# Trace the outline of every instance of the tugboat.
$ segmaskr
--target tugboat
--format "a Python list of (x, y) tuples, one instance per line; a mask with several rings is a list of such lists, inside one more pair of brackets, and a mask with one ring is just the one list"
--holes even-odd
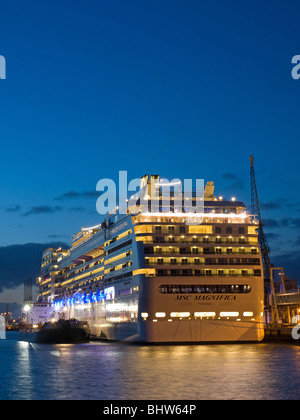
[(53, 344), (65, 344), (86, 343), (90, 341), (90, 330), (87, 322), (78, 321), (75, 319), (67, 320), (61, 319), (54, 323), (48, 322), (43, 324), (40, 328), (32, 329), (20, 329), (20, 335), (19, 337), (21, 341), (27, 341), (32, 343)]

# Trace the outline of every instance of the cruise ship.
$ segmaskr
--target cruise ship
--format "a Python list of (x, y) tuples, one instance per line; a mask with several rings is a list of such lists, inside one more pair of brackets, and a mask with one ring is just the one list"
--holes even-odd
[[(170, 193), (169, 208), (162, 206), (163, 195), (160, 176), (150, 176), (142, 177), (143, 194), (138, 202), (139, 206), (128, 206), (126, 214), (120, 214), (117, 209), (106, 215), (104, 222), (96, 226), (81, 229), (73, 238), (71, 249), (47, 249), (43, 255), (40, 275), (37, 280), (39, 288), (39, 302), (50, 304), (52, 318), (75, 318), (80, 321), (87, 321), (94, 337), (110, 340), (151, 343), (185, 343), (260, 342), (264, 336), (263, 318), (264, 294), (263, 267), (257, 232), (258, 223), (253, 215), (249, 214), (244, 203), (234, 199), (228, 200), (214, 196), (214, 186), (212, 182), (207, 183), (200, 199), (192, 192), (186, 193), (179, 189), (181, 196), (193, 206), (197, 200), (202, 200), (203, 214), (190, 214), (184, 205), (180, 208), (173, 206), (178, 193)], [(156, 206), (151, 206), (153, 184), (159, 193)]]

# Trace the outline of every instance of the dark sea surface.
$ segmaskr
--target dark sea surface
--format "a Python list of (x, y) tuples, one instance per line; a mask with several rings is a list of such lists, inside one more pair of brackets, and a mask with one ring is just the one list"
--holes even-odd
[(215, 399), (249, 399), (296, 400), (300, 399), (300, 346), (282, 343), (262, 343), (258, 344), (145, 346), (116, 343), (96, 343), (69, 345), (52, 345), (32, 344), (18, 340), (18, 333), (7, 333), (7, 340), (0, 340), (0, 400), (94, 399), (103, 400), (192, 400)]

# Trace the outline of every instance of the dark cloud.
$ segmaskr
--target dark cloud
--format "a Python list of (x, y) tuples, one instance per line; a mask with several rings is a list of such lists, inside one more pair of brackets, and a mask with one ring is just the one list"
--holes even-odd
[(283, 218), (279, 220), (271, 219), (263, 219), (263, 223), (265, 227), (265, 228), (269, 229), (276, 228), (288, 227), (293, 228), (300, 228), (300, 218)]
[(6, 312), (7, 307), (8, 307), (8, 311), (12, 313), (14, 319), (18, 319), (21, 315), (22, 311), (22, 305), (19, 304), (15, 302), (5, 303), (7, 302), (1, 302), (0, 305), (0, 313)]
[(74, 212), (85, 212), (85, 209), (82, 207), (71, 207), (73, 208), (69, 208), (68, 210)]
[(300, 236), (298, 236), (298, 238), (294, 241), (294, 245), (296, 246), (300, 246)]
[(243, 190), (245, 189), (244, 182), (240, 177), (233, 173), (227, 172), (222, 175), (223, 180), (230, 181), (231, 184), (225, 189), (229, 190)]
[(264, 203), (260, 203), (260, 206), (262, 210), (274, 210), (281, 209), (283, 205), (283, 202), (280, 200), (274, 200), (276, 201), (272, 201)]
[(264, 227), (268, 229), (268, 228), (272, 229), (273, 228), (279, 228), (280, 226), (280, 225), (278, 221), (274, 219), (263, 219), (262, 222), (264, 226)]
[(28, 277), (35, 277), (39, 275), (42, 255), (47, 247), (59, 248), (57, 247), (68, 248), (69, 246), (61, 242), (52, 242), (50, 243), (40, 244), (36, 243), (32, 243), (21, 245), (13, 245), (0, 247), (0, 292), (2, 292), (4, 288), (9, 289), (14, 288), (22, 284)]
[(20, 211), (21, 210), (21, 206), (19, 205), (10, 205), (12, 206), (8, 206), (5, 211), (5, 212), (10, 213), (15, 213)]
[(67, 235), (59, 234), (53, 234), (46, 236), (50, 239), (58, 239), (67, 238)]
[(22, 216), (38, 215), (43, 214), (48, 214), (55, 213), (64, 209), (60, 206), (48, 206), (42, 205), (40, 206), (36, 206), (32, 207), (29, 211), (25, 212)]
[(71, 191), (65, 193), (60, 196), (59, 196), (54, 199), (59, 201), (62, 200), (66, 200), (80, 198), (92, 198), (99, 197), (99, 192), (95, 191), (89, 191), (79, 192), (71, 190)]
[(237, 181), (239, 182), (235, 182), (230, 185), (227, 189), (230, 190), (234, 190), (232, 191), (239, 190), (244, 190), (244, 182), (242, 181)]
[(239, 181), (240, 179), (236, 174), (227, 172), (223, 174), (222, 177), (223, 179), (233, 181)]
[(272, 200), (268, 202), (261, 202), (260, 205), (261, 209), (264, 210), (268, 211), (269, 210), (279, 210), (285, 208), (289, 208), (293, 209), (298, 207), (300, 204), (300, 203), (296, 202), (296, 203), (284, 198), (282, 198), (280, 199)]
[(294, 227), (300, 228), (300, 218), (294, 218), (296, 219), (292, 219), (290, 220), (290, 224), (293, 228)]
[(298, 282), (299, 287), (300, 285), (300, 250), (298, 251), (291, 250), (291, 252), (272, 257), (272, 254), (271, 257), (271, 261), (274, 266), (279, 267), (283, 267), (284, 269), (284, 273), (289, 276), (291, 277), (289, 278), (296, 279)]
[(267, 240), (270, 241), (268, 240), (272, 241), (280, 238), (281, 236), (279, 234), (271, 233), (266, 233)]
[(279, 220), (279, 222), (280, 226), (285, 227), (289, 227), (292, 223), (293, 225), (293, 220), (290, 218), (283, 218)]

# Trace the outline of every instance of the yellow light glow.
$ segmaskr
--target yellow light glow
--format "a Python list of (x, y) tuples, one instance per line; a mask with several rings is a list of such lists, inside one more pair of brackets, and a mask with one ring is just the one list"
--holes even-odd
[(221, 312), (220, 315), (222, 317), (235, 317), (239, 316), (239, 312)]
[(123, 321), (122, 320), (122, 318), (120, 317), (112, 317), (108, 319), (110, 320), (108, 321), (114, 322), (115, 323)]
[(195, 312), (194, 315), (196, 317), (212, 317), (216, 316), (216, 313), (214, 312)]
[(166, 315), (166, 313), (164, 312), (156, 312), (155, 315), (157, 318), (164, 318)]
[(154, 276), (155, 274), (155, 269), (138, 269), (133, 271), (133, 276), (140, 275), (145, 275), (146, 277), (149, 276)]
[(142, 214), (145, 216), (150, 217), (156, 217), (160, 216), (165, 217), (173, 217), (188, 218), (186, 217), (199, 218), (207, 217), (212, 218), (222, 218), (220, 217), (226, 218), (230, 217), (231, 218), (237, 218), (244, 219), (248, 217), (247, 214), (243, 213), (232, 213), (228, 214), (218, 213), (213, 213), (209, 214), (205, 213), (176, 213), (178, 214), (171, 213), (165, 212), (167, 213), (157, 213), (155, 212), (151, 213), (147, 212)]
[(245, 317), (252, 317), (253, 316), (253, 312), (244, 312), (243, 315)]
[(180, 317), (178, 318), (189, 317), (190, 315), (190, 313), (188, 312), (173, 312), (169, 315), (173, 318), (175, 318)]

